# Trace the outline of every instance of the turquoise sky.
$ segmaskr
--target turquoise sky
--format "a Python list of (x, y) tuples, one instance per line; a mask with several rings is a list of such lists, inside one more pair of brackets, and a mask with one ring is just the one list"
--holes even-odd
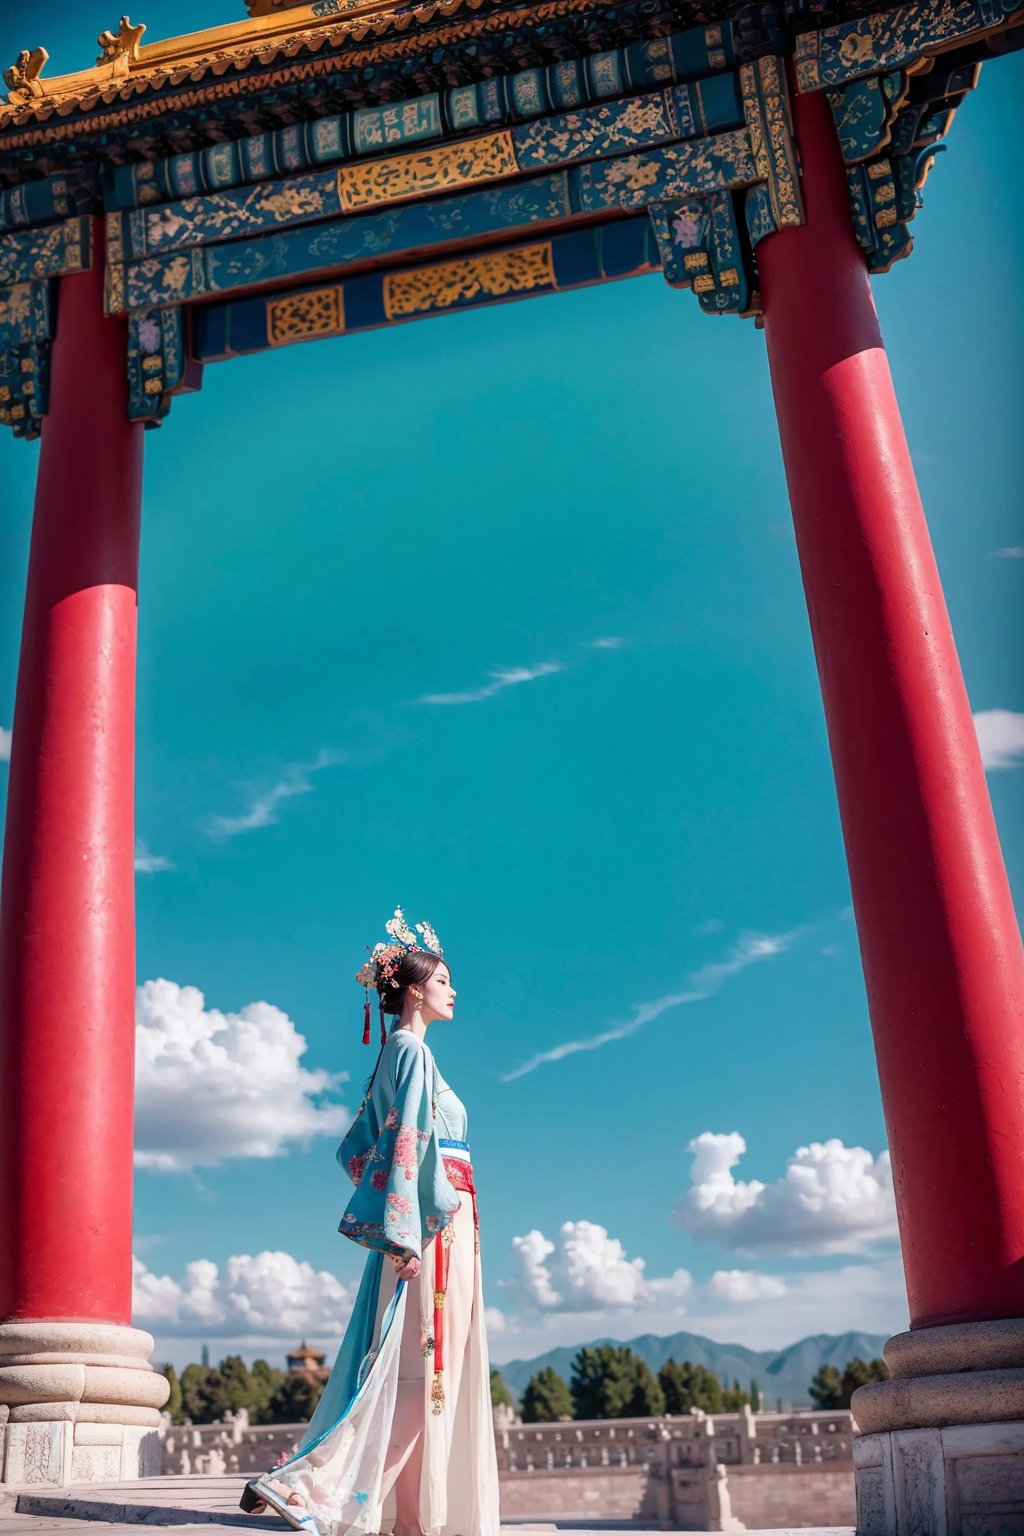
[[(879, 1157), (885, 1139), (817, 682), (789, 517), (762, 336), (751, 323), (702, 316), (694, 299), (654, 277), (216, 364), (146, 442), (139, 642), (137, 832), (154, 870), (138, 874), (138, 980), (173, 984), (149, 994), (142, 1014), (152, 1058), (140, 1104), (136, 1220), (144, 1321), (163, 1355), (187, 1360), (202, 1339), (276, 1357), (306, 1329), (330, 1346), (362, 1258), (336, 1231), (346, 1192), (334, 1158), (339, 1103), (353, 1107), (374, 1058), (359, 1045), (361, 994), (351, 978), (396, 902), (439, 929), (459, 992), (455, 1021), (429, 1036), (445, 1074), (467, 1101), (484, 1228), (485, 1270), (497, 1358), (594, 1336), (688, 1327), (760, 1345), (853, 1326), (891, 1332), (905, 1323), (883, 1166), (811, 1154), (839, 1191), (816, 1228), (796, 1211), (786, 1165), (798, 1148), (835, 1139)], [(874, 286), (974, 710), (1022, 713), (1021, 305), (1017, 144), (1024, 63), (1019, 55), (988, 65), (928, 183), (914, 254)], [(0, 570), (0, 726), (10, 727), (38, 445), (1, 437), (5, 559)], [(117, 20), (103, 3), (72, 3), (46, 13), (18, 0), (0, 16), (0, 55), (45, 42), (51, 75), (91, 63), (95, 33)], [(738, 1131), (749, 1148), (734, 1174), (770, 1187), (749, 1197), (766, 1222), (752, 1227), (728, 1178), (728, 1143), (714, 1141), (705, 1188), (727, 1190), (720, 1221), (676, 1204), (691, 1186), (689, 1142)], [(1011, 748), (988, 778), (1015, 890), (1024, 882), (1024, 778)], [(239, 18), (243, 0), (147, 0), (148, 39)], [(540, 1053), (628, 1025), (639, 1006), (697, 992), (619, 1038), (518, 1073)], [(223, 1015), (268, 1003), (224, 1030), (177, 990), (190, 986)], [(544, 1307), (531, 1263), (540, 1254), (563, 1300)], [(335, 1087), (302, 1071), (352, 1075)]]

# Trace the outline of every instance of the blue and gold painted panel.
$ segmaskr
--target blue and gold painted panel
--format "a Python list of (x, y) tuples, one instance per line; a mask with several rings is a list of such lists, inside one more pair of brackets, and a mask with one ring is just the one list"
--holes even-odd
[(756, 179), (764, 183), (774, 227), (778, 229), (804, 222), (796, 153), (793, 142), (784, 60), (768, 54), (741, 68), (740, 79), (744, 109), (756, 170)]
[(25, 229), (0, 236), (0, 286), (11, 286), (74, 273), (87, 269), (91, 258), (91, 223), (87, 217), (76, 217), (38, 228)]
[(921, 205), (921, 192), (937, 153), (942, 149), (942, 145), (925, 147), (915, 154), (892, 159), (883, 156), (864, 164), (847, 167), (847, 174), (854, 228), (858, 242), (865, 253), (870, 271), (877, 274), (888, 271), (894, 261), (908, 254), (913, 243), (908, 226)]
[[(288, 75), (294, 93), (257, 95), (240, 79), (236, 138), (195, 149), (198, 137), (178, 138), (174, 121), (150, 132), (143, 159), (115, 166), (106, 140), (94, 160), (0, 193), (0, 421), (33, 436), (45, 407), (57, 280), (90, 264), (90, 219), (103, 185), (107, 309), (128, 318), (129, 413), (156, 425), (176, 394), (195, 387), (204, 361), (662, 269), (671, 284), (692, 289), (705, 312), (759, 315), (758, 246), (767, 235), (804, 221), (787, 83), (790, 59), (800, 91), (826, 91), (839, 136), (856, 236), (872, 273), (908, 252), (925, 177), (962, 94), (974, 86), (986, 35), (1024, 17), (1024, 0), (917, 0), (866, 16), (840, 7), (840, 22), (814, 29), (811, 3), (742, 8), (726, 21), (671, 32), (678, 16), (651, 0), (642, 20), (624, 28), (621, 7), (579, 12), (579, 27), (546, 31), (536, 11), (480, 54), (473, 18), (451, 55), (408, 52), (408, 69), (381, 72), (378, 58), (351, 52), (328, 80)], [(226, 117), (219, 107), (206, 128), (219, 132)]]
[(41, 427), (41, 419), (48, 409), (50, 350), (49, 343), (31, 343), (0, 351), (0, 424), (11, 427), (16, 436), (30, 438), (38, 437)]
[(134, 314), (128, 318), (128, 347), (129, 415), (131, 419), (156, 422), (168, 413), (171, 396), (185, 385), (188, 363), (185, 340), (186, 312), (179, 307)]
[(319, 225), (129, 262), (120, 262), (115, 241), (108, 242), (107, 307), (113, 313), (184, 303), (288, 277), (309, 277), (349, 265), (376, 262), (416, 249), (442, 248), (489, 236), (511, 236), (539, 223), (565, 222), (576, 216), (644, 209), (653, 200), (753, 183), (758, 177), (747, 132), (739, 130), (683, 144), (614, 158), (455, 197), (405, 205), (376, 213), (350, 216)]
[(525, 127), (502, 131), (395, 156), (382, 157), (330, 171), (319, 172), (107, 216), (108, 244), (114, 260), (123, 261), (323, 220), (385, 203), (407, 201), (470, 185), (697, 136), (744, 122), (736, 77), (729, 73), (713, 81), (657, 92), (540, 120)]
[(277, 347), (520, 298), (556, 292), (659, 270), (658, 248), (647, 218), (620, 219), (589, 228), (491, 250), (464, 253), (454, 259), (419, 264), (382, 273), (373, 273), (312, 287), (206, 305), (195, 312), (192, 350), (200, 364)]
[(649, 211), (666, 279), (674, 286), (691, 288), (706, 314), (749, 314), (756, 308), (756, 299), (736, 213), (734, 193), (719, 191), (678, 201), (653, 204)]
[(17, 283), (0, 291), (0, 351), (50, 339), (52, 335), (53, 284), (49, 281)]
[(0, 232), (51, 223), (66, 218), (75, 212), (66, 174), (61, 173), (0, 191)]
[(860, 163), (890, 144), (893, 124), (906, 97), (908, 82), (902, 71), (891, 71), (881, 75), (872, 76), (850, 83), (840, 89), (827, 92), (844, 159), (849, 164)]
[(736, 57), (730, 23), (721, 22), (631, 44), (623, 48), (490, 78), (387, 105), (361, 108), (213, 145), (199, 151), (112, 168), (105, 206), (112, 211), (187, 198), (298, 171), (470, 131), (509, 126), (530, 118), (579, 108), (616, 96), (697, 79), (734, 66)]
[(797, 36), (794, 55), (797, 89), (801, 92), (814, 91), (868, 76), (916, 64), (926, 53), (976, 37), (996, 27), (1001, 27), (1024, 10), (1024, 0), (919, 0)]

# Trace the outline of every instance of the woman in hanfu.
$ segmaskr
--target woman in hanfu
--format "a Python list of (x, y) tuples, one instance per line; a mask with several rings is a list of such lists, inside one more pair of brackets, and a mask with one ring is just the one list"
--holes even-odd
[(426, 922), (409, 930), (400, 907), (386, 925), (391, 942), (378, 944), (356, 978), (366, 989), (363, 1042), (370, 1041), (370, 986), (379, 995), (381, 1050), (362, 1105), (336, 1155), (356, 1185), (338, 1230), (369, 1250), (354, 1309), (326, 1388), (295, 1454), (246, 1486), (240, 1503), (247, 1512), (268, 1507), (311, 1536), (393, 1531), (395, 1536), (499, 1536), (498, 1485), (481, 1283), (477, 1212), (464, 1106), (440, 1074), (425, 1038), (429, 1023), (452, 1018), (456, 992), (437, 937)]

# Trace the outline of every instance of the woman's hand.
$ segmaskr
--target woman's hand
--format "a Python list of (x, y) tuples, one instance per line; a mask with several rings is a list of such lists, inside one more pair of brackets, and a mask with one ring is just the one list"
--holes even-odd
[(399, 1279), (410, 1280), (415, 1278), (420, 1274), (421, 1260), (411, 1253), (405, 1260), (394, 1255), (393, 1259)]

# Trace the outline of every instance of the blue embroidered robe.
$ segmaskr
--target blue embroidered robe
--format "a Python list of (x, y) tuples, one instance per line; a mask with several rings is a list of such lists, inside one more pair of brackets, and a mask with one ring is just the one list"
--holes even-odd
[[(428, 1241), (445, 1227), (460, 1208), (460, 1197), (445, 1173), (439, 1135), (465, 1141), (466, 1125), (464, 1106), (440, 1076), (426, 1044), (410, 1031), (395, 1029), (386, 1042), (366, 1104), (336, 1153), (355, 1185), (338, 1230), (370, 1250), (351, 1316), (326, 1388), (295, 1454), (270, 1476), (296, 1489), (312, 1504), (322, 1536), (347, 1536), (379, 1531), (384, 1517), (382, 1479), (397, 1380), (398, 1360), (408, 1288), (401, 1279), (383, 1310), (382, 1277), (392, 1255), (420, 1257)], [(473, 1316), (460, 1404), (448, 1403), (440, 1420), (427, 1412), (423, 1505), (420, 1512), (428, 1536), (499, 1536), (498, 1490), (479, 1257), (476, 1253)]]

